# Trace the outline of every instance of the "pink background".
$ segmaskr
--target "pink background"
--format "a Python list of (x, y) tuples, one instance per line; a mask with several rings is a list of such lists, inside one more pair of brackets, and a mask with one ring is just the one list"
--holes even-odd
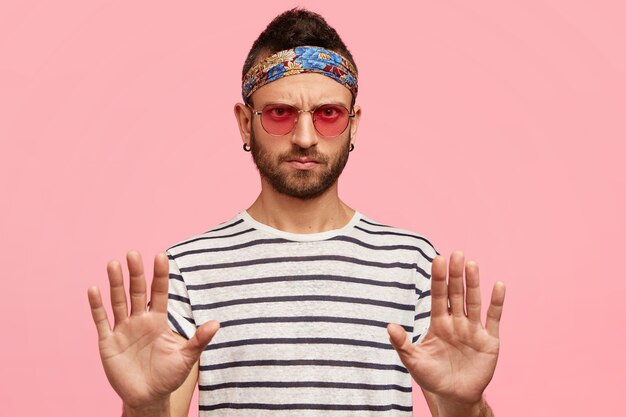
[[(358, 3), (331, 1), (220, 2), (198, 1), (16, 1), (0, 4), (0, 125), (1, 247), (4, 259), (1, 298), (0, 392), (3, 415), (116, 416), (121, 408), (102, 371), (85, 291), (91, 283), (106, 287), (105, 263), (112, 258), (122, 259), (128, 249), (139, 249), (150, 263), (154, 253), (185, 237), (206, 230), (244, 208), (255, 198), (260, 184), (248, 154), (243, 153), (231, 106), (239, 100), (240, 68), (251, 43), (275, 14), (299, 4), (320, 12), (336, 27), (354, 54), (359, 68), (363, 117), (356, 148), (341, 182), (342, 195), (349, 204), (376, 219), (426, 234), (445, 255), (458, 248), (480, 263), (485, 298), (495, 280), (505, 280), (508, 290), (501, 332), (503, 352), (487, 396), (499, 416), (554, 416), (625, 415), (626, 371), (623, 300), (626, 287), (624, 259), (626, 173), (623, 164), (626, 134), (626, 11), (622, 2), (554, 0), (451, 2), (414, 1)], [(416, 400), (416, 415), (425, 415), (422, 397)]]

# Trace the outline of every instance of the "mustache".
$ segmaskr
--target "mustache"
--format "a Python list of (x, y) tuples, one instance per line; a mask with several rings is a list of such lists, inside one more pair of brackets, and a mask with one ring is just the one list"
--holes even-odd
[(284, 153), (279, 156), (279, 161), (284, 162), (299, 158), (309, 158), (314, 159), (320, 163), (327, 163), (329, 158), (319, 153), (313, 148), (304, 149), (299, 147), (297, 147), (288, 152)]

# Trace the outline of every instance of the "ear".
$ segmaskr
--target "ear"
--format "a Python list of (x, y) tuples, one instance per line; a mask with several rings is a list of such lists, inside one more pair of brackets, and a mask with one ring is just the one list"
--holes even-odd
[(242, 140), (246, 144), (250, 145), (251, 119), (252, 115), (251, 111), (245, 104), (241, 103), (236, 103), (234, 107), (234, 112)]
[(355, 105), (353, 109), (354, 113), (354, 117), (353, 117), (350, 125), (351, 141), (354, 144), (356, 140), (356, 135), (358, 128), (362, 111), (361, 107), (359, 105)]

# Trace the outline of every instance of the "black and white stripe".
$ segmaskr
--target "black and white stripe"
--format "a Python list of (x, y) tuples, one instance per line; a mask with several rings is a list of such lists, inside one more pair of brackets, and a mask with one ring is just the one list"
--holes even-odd
[(245, 212), (201, 235), (183, 241), (169, 248), (170, 268), (169, 319), (172, 330), (190, 338), (198, 325), (212, 319), (221, 322), (221, 328), (202, 354), (200, 368), (200, 415), (215, 416), (265, 416), (318, 415), (322, 411), (329, 417), (380, 414), (409, 416), (411, 411), (411, 378), (388, 341), (387, 324), (393, 322), (402, 325), (414, 342), (418, 343), (426, 332), (430, 315), (430, 265), (437, 253), (428, 240), (414, 233), (377, 223), (357, 213), (345, 228), (319, 234), (299, 235), (279, 231), (258, 223)]

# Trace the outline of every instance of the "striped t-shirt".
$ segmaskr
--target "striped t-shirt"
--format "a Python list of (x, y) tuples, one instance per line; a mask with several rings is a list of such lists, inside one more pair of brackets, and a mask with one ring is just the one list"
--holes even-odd
[(245, 211), (203, 234), (186, 240), (167, 249), (170, 260), (169, 319), (172, 329), (189, 339), (200, 324), (212, 319), (221, 322), (221, 328), (200, 357), (199, 402), (200, 416), (326, 416), (412, 416), (412, 379), (390, 343), (386, 327), (391, 322), (402, 325), (417, 344), (422, 340), (427, 330), (430, 316), (430, 274), (432, 260), (437, 253), (428, 240), (412, 232), (380, 224), (357, 212), (345, 227), (321, 233), (297, 234), (280, 231), (256, 221)]

